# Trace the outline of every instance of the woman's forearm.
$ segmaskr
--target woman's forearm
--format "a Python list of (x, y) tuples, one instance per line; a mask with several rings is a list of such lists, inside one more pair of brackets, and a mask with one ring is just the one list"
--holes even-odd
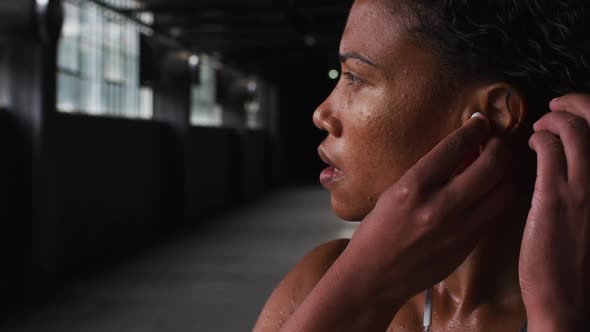
[(577, 314), (570, 312), (568, 306), (562, 306), (558, 304), (554, 304), (554, 305), (543, 310), (535, 309), (535, 311), (527, 309), (528, 325), (528, 332), (573, 332), (586, 330), (582, 324), (581, 317)]
[(570, 320), (558, 317), (546, 317), (542, 318), (534, 318), (529, 321), (528, 326), (528, 332), (571, 332), (582, 331), (583, 329), (579, 327), (576, 323)]
[(307, 332), (318, 331), (385, 331), (404, 301), (399, 299), (388, 289), (388, 294), (381, 292), (376, 285), (380, 284), (374, 280), (368, 280), (367, 275), (374, 275), (365, 271), (355, 271), (355, 267), (348, 263), (347, 258), (344, 254), (334, 264), (304, 301), (281, 329), (281, 331), (303, 331)]

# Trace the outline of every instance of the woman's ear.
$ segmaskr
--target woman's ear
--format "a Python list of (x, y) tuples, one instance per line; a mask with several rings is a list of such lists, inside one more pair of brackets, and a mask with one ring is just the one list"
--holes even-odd
[(495, 83), (493, 84), (484, 86), (477, 89), (473, 95), (471, 107), (466, 108), (465, 120), (469, 119), (472, 115), (474, 110), (483, 113), (489, 118), (497, 132), (505, 135), (509, 135), (516, 131), (523, 122), (526, 114), (526, 104), (523, 95), (517, 90), (510, 85), (505, 83)]

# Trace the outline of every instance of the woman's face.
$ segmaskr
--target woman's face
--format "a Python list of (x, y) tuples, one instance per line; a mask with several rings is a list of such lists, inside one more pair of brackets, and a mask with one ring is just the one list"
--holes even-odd
[(413, 165), (434, 146), (461, 124), (461, 113), (458, 107), (451, 86), (442, 80), (441, 68), (435, 55), (423, 49), (412, 39), (405, 26), (403, 13), (395, 13), (388, 9), (385, 0), (357, 0), (352, 8), (340, 46), (342, 76), (331, 94), (314, 112), (314, 124), (328, 133), (319, 149), (319, 154), (325, 162), (332, 165), (321, 174), (321, 182), (331, 193), (332, 208), (338, 216), (346, 220), (361, 220), (371, 211), (380, 195), (393, 184)]

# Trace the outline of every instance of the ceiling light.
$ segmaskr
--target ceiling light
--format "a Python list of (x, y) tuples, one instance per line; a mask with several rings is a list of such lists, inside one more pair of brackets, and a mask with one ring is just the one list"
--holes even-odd
[(193, 55), (190, 56), (188, 60), (190, 66), (193, 67), (197, 67), (199, 65), (200, 59), (198, 56), (193, 54)]
[(257, 92), (258, 86), (256, 79), (252, 77), (250, 77), (247, 82), (247, 88), (248, 92), (253, 93)]
[(335, 80), (339, 77), (339, 72), (337, 70), (333, 69), (334, 70), (330, 70), (328, 75), (330, 79)]

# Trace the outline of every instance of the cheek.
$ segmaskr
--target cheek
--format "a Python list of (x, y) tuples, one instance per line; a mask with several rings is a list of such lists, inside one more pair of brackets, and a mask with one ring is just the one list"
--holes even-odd
[(362, 220), (374, 207), (381, 194), (397, 181), (409, 167), (412, 160), (411, 145), (407, 143), (412, 139), (397, 122), (393, 123), (385, 121), (373, 119), (370, 126), (364, 126), (361, 121), (350, 127), (348, 132), (350, 140), (346, 150), (346, 181), (338, 191), (333, 192), (332, 199), (332, 208), (339, 217), (345, 220)]
[(368, 198), (375, 200), (401, 177), (438, 142), (445, 136), (447, 131), (446, 126), (438, 116), (432, 112), (427, 112), (428, 108), (422, 105), (409, 108), (407, 101), (404, 108), (392, 106), (383, 108), (380, 112), (374, 109), (374, 113), (366, 112), (359, 112), (359, 116), (351, 123), (350, 130), (354, 148), (349, 151), (351, 170), (354, 176), (351, 180), (352, 184), (356, 187), (364, 202)]
[(408, 130), (409, 125), (405, 119), (393, 110), (388, 109), (387, 111), (377, 112), (372, 116), (366, 116), (354, 122), (350, 129), (350, 134), (356, 138), (352, 149), (349, 153), (352, 178), (353, 183), (360, 191), (362, 196), (371, 201), (376, 200), (381, 194), (385, 190), (401, 177), (414, 161), (416, 152), (414, 147), (419, 146), (416, 141), (418, 137), (413, 136), (412, 132)]
[(346, 180), (341, 189), (333, 193), (332, 205), (337, 215), (346, 220), (360, 220), (372, 210), (380, 195), (397, 181), (423, 156), (450, 131), (448, 129), (450, 121), (445, 111), (440, 109), (441, 100), (434, 104), (429, 104), (423, 93), (419, 96), (405, 91), (392, 98), (392, 94), (383, 94), (379, 96), (373, 96), (365, 103), (346, 101), (350, 107), (341, 116), (345, 130), (343, 135), (336, 145), (340, 156), (344, 157)]

